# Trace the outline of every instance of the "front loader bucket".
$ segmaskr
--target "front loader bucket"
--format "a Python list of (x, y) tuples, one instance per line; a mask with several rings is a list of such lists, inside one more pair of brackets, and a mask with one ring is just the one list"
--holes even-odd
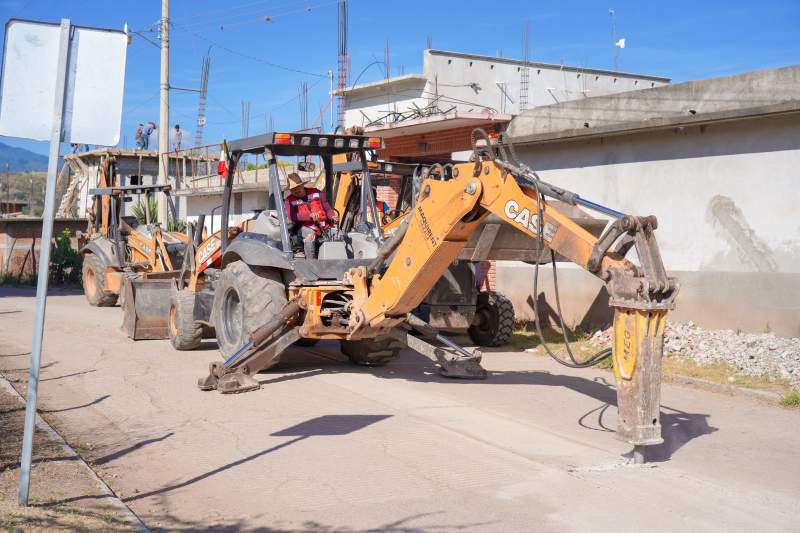
[(171, 296), (175, 288), (175, 277), (157, 278), (146, 277), (126, 280), (124, 288), (125, 294), (123, 309), (124, 313), (123, 331), (133, 340), (167, 339), (170, 335), (168, 331)]

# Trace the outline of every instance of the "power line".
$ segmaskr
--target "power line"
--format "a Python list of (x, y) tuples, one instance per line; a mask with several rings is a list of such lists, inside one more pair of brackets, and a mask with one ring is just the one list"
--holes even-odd
[[(251, 120), (262, 117), (266, 119), (270, 114), (271, 112), (284, 107), (301, 97), (299, 92), (295, 94), (295, 95), (283, 102), (267, 108), (265, 112), (260, 113), (251, 116)], [(240, 118), (235, 120), (211, 122), (207, 122), (207, 125), (221, 125), (232, 124), (240, 122)], [(232, 112), (214, 98), (211, 99), (232, 116), (236, 116)], [(323, 80), (318, 80), (307, 87), (309, 91), (318, 85)]]
[(251, 2), (247, 2), (240, 4), (236, 4), (229, 6), (222, 10), (217, 9), (208, 11), (193, 12), (192, 14), (180, 19), (182, 21), (203, 18), (207, 18), (219, 14), (224, 14), (239, 10), (246, 8), (251, 8), (254, 6), (270, 3), (269, 0), (260, 0), (262, 1)]
[(321, 74), (283, 65), (258, 57), (235, 50), (193, 31), (178, 26), (173, 23), (172, 25), (177, 29), (209, 43), (231, 54), (264, 64), (268, 66), (286, 71), (315, 77), (323, 79), (327, 79), (327, 74)]
[[(220, 20), (208, 21), (189, 22), (185, 27), (193, 29), (213, 25), (219, 26), (221, 30), (232, 28), (258, 23), (270, 23), (273, 19), (300, 13), (310, 13), (314, 10), (336, 3), (339, 0), (332, 0), (314, 5), (308, 5), (304, 7), (296, 7), (297, 3), (281, 6), (289, 9), (285, 11), (281, 11), (265, 13), (262, 9), (247, 13), (240, 13), (231, 15)], [(244, 22), (227, 23), (226, 20), (237, 20), (244, 18), (253, 18)]]
[(126, 114), (129, 114), (135, 111), (136, 111), (160, 96), (160, 92), (156, 92), (156, 93), (151, 96), (151, 97), (140, 103), (131, 109), (126, 110)]

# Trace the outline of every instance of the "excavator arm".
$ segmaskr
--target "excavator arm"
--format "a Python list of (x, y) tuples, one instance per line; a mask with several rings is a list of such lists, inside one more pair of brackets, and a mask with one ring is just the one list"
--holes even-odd
[[(486, 218), (492, 214), (533, 238), (534, 245), (546, 248), (592, 273), (605, 283), (614, 312), (613, 366), (617, 384), (619, 418), (618, 435), (637, 447), (662, 443), (659, 421), (661, 360), (666, 312), (674, 306), (677, 283), (666, 275), (653, 232), (657, 224), (654, 217), (637, 217), (604, 210), (619, 215), (599, 238), (588, 232), (548, 201), (548, 197), (582, 205), (577, 195), (540, 181), (533, 174), (498, 159), (455, 165), (452, 181), (425, 180), (412, 215), (386, 244), (375, 266), (368, 296), (354, 302), (355, 330), (352, 337), (371, 336), (407, 321), (411, 311), (416, 308)], [(632, 246), (636, 246), (639, 265), (625, 259), (625, 254)]]

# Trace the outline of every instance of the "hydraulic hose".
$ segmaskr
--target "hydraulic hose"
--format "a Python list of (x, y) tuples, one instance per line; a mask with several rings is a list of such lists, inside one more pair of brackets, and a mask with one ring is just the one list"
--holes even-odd
[[(536, 331), (542, 346), (550, 357), (561, 365), (571, 368), (586, 368), (594, 366), (613, 353), (611, 348), (602, 349), (584, 361), (578, 361), (572, 351), (561, 309), (557, 277), (557, 269), (554, 251), (550, 250), (557, 315), (565, 346), (565, 350), (569, 357), (570, 361), (566, 361), (556, 355), (550, 348), (545, 340), (541, 325), (538, 300), (539, 257), (544, 247), (543, 230), (543, 216), (541, 204), (542, 195), (539, 189), (540, 181), (537, 174), (525, 165), (519, 162), (512, 143), (508, 140), (509, 148), (515, 166), (525, 172), (527, 180), (536, 191), (537, 211), (537, 220), (536, 259), (534, 277), (534, 295), (533, 302)], [(506, 154), (502, 143), (499, 148), (504, 159)]]

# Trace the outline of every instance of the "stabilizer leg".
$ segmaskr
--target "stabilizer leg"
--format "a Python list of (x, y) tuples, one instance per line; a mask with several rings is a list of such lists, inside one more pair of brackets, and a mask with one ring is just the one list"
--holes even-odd
[[(427, 357), (439, 365), (441, 374), (446, 377), (461, 379), (483, 379), (487, 378), (487, 372), (480, 364), (482, 354), (479, 350), (469, 353), (448, 339), (445, 347), (435, 346), (417, 337), (402, 329), (396, 328), (389, 333), (415, 351)], [(453, 344), (456, 348), (448, 345)]]

